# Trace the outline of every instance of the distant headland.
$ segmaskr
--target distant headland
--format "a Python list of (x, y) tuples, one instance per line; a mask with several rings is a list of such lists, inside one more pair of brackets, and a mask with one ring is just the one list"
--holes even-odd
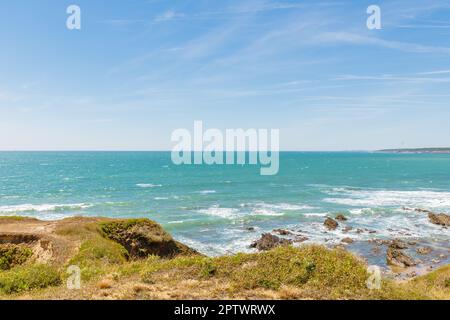
[(379, 150), (376, 152), (395, 153), (418, 154), (450, 154), (450, 147), (448, 148), (418, 148), (398, 149), (387, 149)]

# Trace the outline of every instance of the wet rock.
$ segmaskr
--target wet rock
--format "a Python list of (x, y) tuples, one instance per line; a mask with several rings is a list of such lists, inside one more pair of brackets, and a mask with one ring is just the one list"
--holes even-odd
[(396, 248), (389, 247), (387, 251), (386, 258), (388, 264), (391, 265), (400, 267), (404, 268), (406, 267), (415, 266), (416, 262), (410, 257), (399, 249), (394, 249)]
[(273, 233), (277, 233), (277, 234), (285, 236), (289, 235), (293, 235), (291, 234), (293, 233), (287, 230), (281, 229), (277, 229), (273, 230)]
[(338, 221), (346, 221), (348, 220), (343, 214), (339, 214), (334, 218)]
[(255, 231), (255, 228), (253, 227), (247, 227), (246, 230), (249, 231)]
[(395, 239), (390, 243), (389, 247), (393, 249), (404, 249), (408, 248), (408, 245), (403, 241), (399, 239)]
[(286, 246), (292, 244), (292, 240), (284, 239), (276, 236), (269, 233), (264, 233), (259, 240), (256, 241), (251, 244), (250, 247), (258, 249), (260, 251), (266, 251), (279, 246)]
[(446, 226), (444, 227), (450, 226), (450, 215), (442, 214), (444, 213), (439, 214), (435, 214), (431, 212), (429, 212), (428, 215), (430, 222), (437, 225)]
[(338, 225), (338, 223), (334, 220), (331, 218), (327, 218), (324, 223), (324, 226), (329, 230), (333, 230), (337, 229)]
[(376, 255), (382, 254), (381, 253), (381, 249), (378, 247), (373, 247), (371, 250), (372, 253)]
[(294, 241), (294, 242), (299, 243), (304, 242), (308, 240), (309, 240), (309, 238), (305, 236), (299, 236), (295, 238)]
[(432, 251), (433, 250), (429, 247), (421, 247), (416, 249), (417, 253), (421, 254), (422, 255), (426, 255), (431, 253)]
[(414, 210), (414, 211), (422, 213), (433, 213), (430, 211), (425, 209), (417, 208), (415, 209)]
[(348, 237), (341, 240), (342, 243), (350, 244), (354, 242), (355, 241), (351, 238)]
[(349, 226), (348, 226), (344, 228), (343, 231), (345, 233), (346, 233), (352, 230), (353, 228)]
[(410, 241), (409, 240), (408, 245), (413, 246), (417, 245), (417, 242), (415, 241)]

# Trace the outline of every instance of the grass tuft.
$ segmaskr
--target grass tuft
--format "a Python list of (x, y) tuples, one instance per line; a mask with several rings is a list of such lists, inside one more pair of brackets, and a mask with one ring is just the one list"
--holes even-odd
[(18, 267), (8, 271), (0, 272), (0, 292), (6, 294), (12, 294), (35, 289), (40, 289), (52, 286), (56, 286), (61, 284), (61, 278), (57, 269), (48, 265), (37, 264), (35, 265)]

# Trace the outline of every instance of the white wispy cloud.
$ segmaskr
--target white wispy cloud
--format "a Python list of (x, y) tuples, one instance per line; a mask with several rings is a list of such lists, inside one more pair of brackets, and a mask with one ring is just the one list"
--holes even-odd
[(450, 47), (436, 46), (431, 46), (414, 43), (404, 42), (392, 40), (386, 40), (379, 38), (364, 35), (360, 34), (342, 31), (343, 32), (325, 32), (319, 35), (314, 39), (318, 43), (341, 43), (378, 46), (380, 47), (408, 52), (419, 53), (429, 53), (450, 54)]
[(171, 20), (177, 19), (185, 17), (185, 14), (183, 13), (176, 12), (173, 10), (169, 10), (159, 15), (153, 20), (156, 22), (165, 22)]

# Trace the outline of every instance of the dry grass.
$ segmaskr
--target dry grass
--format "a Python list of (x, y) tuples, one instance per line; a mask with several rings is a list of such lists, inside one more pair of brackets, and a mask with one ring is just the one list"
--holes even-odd
[[(126, 249), (116, 241), (111, 240), (114, 228), (123, 226), (109, 224), (109, 236), (105, 238), (105, 220), (108, 224), (112, 220), (77, 218), (64, 220), (55, 229), (54, 234), (71, 243), (79, 243), (77, 250), (62, 264), (55, 266), (32, 265), (20, 267), (15, 267), (8, 271), (0, 272), (0, 298), (55, 299), (450, 299), (450, 265), (410, 281), (400, 282), (384, 280), (381, 290), (367, 290), (365, 283), (368, 277), (365, 264), (347, 251), (339, 249), (330, 250), (321, 246), (281, 247), (264, 253), (242, 254), (213, 258), (198, 255), (178, 256), (174, 258), (162, 258), (158, 256), (149, 256), (144, 259), (132, 259)], [(80, 266), (82, 273), (82, 286), (80, 290), (69, 290), (64, 286), (65, 270), (68, 265)], [(134, 227), (142, 220), (133, 220), (128, 226)], [(168, 237), (159, 231), (156, 237)]]

